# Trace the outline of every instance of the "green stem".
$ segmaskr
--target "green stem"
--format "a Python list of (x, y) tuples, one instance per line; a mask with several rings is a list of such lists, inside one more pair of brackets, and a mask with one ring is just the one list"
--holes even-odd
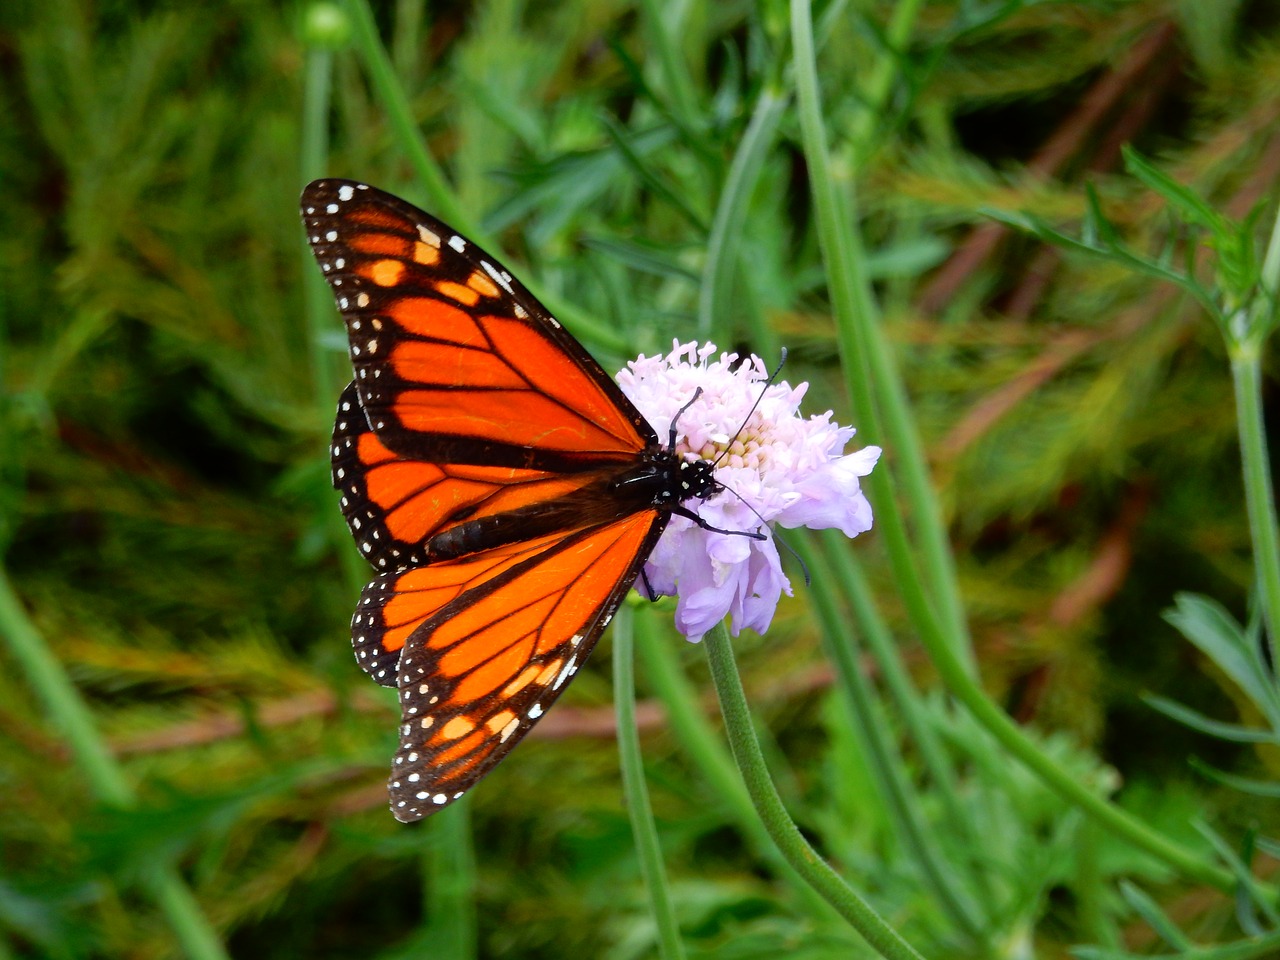
[[(851, 228), (852, 205), (840, 194), (852, 188), (847, 175), (838, 185), (832, 173), (821, 113), (808, 0), (792, 0), (792, 28), (797, 96), (805, 153), (813, 186), (815, 214), (829, 277), (833, 312), (836, 317), (842, 356), (856, 410), (874, 429), (878, 412), (885, 414), (892, 451), (904, 469), (906, 498), (924, 544), (924, 571), (929, 592), (912, 572), (914, 565), (905, 539), (905, 523), (896, 508), (889, 466), (882, 462), (868, 480), (879, 510), (880, 526), (909, 615), (944, 682), (996, 739), (1055, 790), (1119, 835), (1175, 867), (1186, 876), (1228, 891), (1234, 884), (1230, 873), (1198, 859), (1195, 855), (1099, 797), (1048, 758), (981, 690), (967, 640), (949, 549), (903, 389), (877, 325), (875, 305)], [(872, 398), (865, 379), (875, 383), (877, 392)]]
[(1261, 398), (1262, 380), (1260, 357), (1265, 341), (1273, 329), (1280, 297), (1280, 209), (1278, 205), (1271, 234), (1261, 267), (1258, 289), (1254, 297), (1248, 332), (1242, 343), (1230, 345), (1246, 500), (1253, 547), (1262, 596), (1271, 664), (1275, 665), (1280, 639), (1280, 551), (1277, 546), (1275, 500), (1269, 466), (1263, 407)]
[(625, 606), (618, 611), (613, 624), (613, 673), (618, 747), (623, 788), (643, 878), (649, 897), (651, 910), (659, 935), (660, 954), (663, 960), (681, 960), (685, 956), (678, 923), (673, 909), (657, 831), (646, 784), (636, 714), (634, 668), (634, 636), (632, 611)]
[[(325, 347), (328, 333), (335, 331), (333, 298), (306, 244), (299, 244), (304, 258), (303, 277), (304, 310), (308, 326), (308, 345), (312, 371), (312, 385), (321, 424), (327, 421), (332, 413), (339, 385), (332, 351)], [(332, 87), (333, 54), (329, 48), (312, 45), (306, 51), (301, 130), (300, 166), (303, 184), (324, 175), (328, 154), (328, 118)]]
[[(728, 295), (739, 259), (738, 255), (751, 197), (789, 100), (786, 94), (766, 86), (761, 92), (748, 125), (728, 170), (708, 239), (707, 253), (699, 293), (697, 332), (699, 339), (731, 339), (732, 331), (727, 325), (720, 326), (715, 321), (726, 314)], [(756, 343), (756, 349), (771, 357), (777, 352), (776, 344)]]
[(757, 813), (765, 827), (792, 867), (850, 923), (880, 955), (888, 960), (921, 960), (921, 955), (882, 919), (817, 853), (804, 838), (787, 812), (769, 773), (755, 732), (726, 626), (722, 621), (711, 629), (703, 639), (732, 751)]
[[(123, 809), (135, 806), (136, 795), (97, 730), (91, 712), (63, 668), (28, 617), (4, 570), (0, 567), (0, 630), (51, 719), (59, 726), (84, 773), (90, 793), (103, 805)], [(226, 952), (193, 895), (171, 864), (161, 864), (146, 873), (143, 878), (187, 955), (195, 960), (227, 960)]]
[[(931, 834), (904, 767), (903, 759), (894, 747), (870, 681), (865, 677), (859, 659), (860, 650), (857, 634), (850, 629), (834, 588), (850, 586), (849, 570), (839, 578), (822, 557), (803, 542), (798, 548), (813, 576), (812, 596), (822, 631), (823, 647), (835, 667), (840, 687), (852, 711), (852, 733), (858, 740), (898, 833), (950, 920), (972, 940), (980, 938), (984, 919), (961, 879), (943, 854), (944, 844)], [(929, 742), (931, 738), (911, 691), (898, 689), (898, 714), (913, 721), (910, 728), (920, 743)], [(946, 819), (948, 833), (965, 834), (968, 821), (956, 797)], [(859, 623), (865, 625), (879, 623), (872, 610), (859, 609)], [(859, 601), (866, 607), (865, 584), (855, 577), (855, 592), (860, 592)], [(950, 777), (950, 768), (943, 763), (943, 776)]]
[[(312, 389), (317, 427), (328, 433), (342, 382), (337, 359), (340, 355), (346, 363), (345, 355), (327, 346), (330, 336), (339, 332), (332, 294), (316, 264), (307, 244), (300, 242), (307, 344), (312, 374)], [(306, 54), (299, 157), (301, 178), (304, 184), (325, 175), (328, 161), (328, 122), (332, 88), (333, 55), (331, 45), (312, 40)], [(335, 545), (348, 583), (357, 589), (369, 579), (370, 569), (358, 552), (350, 548), (350, 534), (339, 511), (325, 511), (324, 524)], [(332, 496), (327, 472), (319, 481), (325, 488), (322, 501)]]
[(375, 20), (366, 0), (348, 0), (346, 5), (353, 23), (355, 44), (400, 145), (415, 173), (418, 184), (425, 191), (431, 208), (444, 220), (490, 250), (495, 249), (478, 231), (477, 227), (461, 208), (441, 169), (427, 147), (390, 59), (378, 35)]
[(452, 960), (469, 960), (477, 955), (477, 930), (475, 896), (477, 882), (470, 816), (470, 799), (469, 795), (434, 815), (429, 822), (430, 840), (425, 856), (426, 890), (426, 911), (432, 931), (432, 956)]
[[(919, 751), (924, 767), (942, 802), (949, 827), (948, 838), (956, 850), (967, 857), (966, 863), (972, 865), (979, 844), (978, 833), (971, 814), (961, 801), (955, 773), (931, 721), (922, 707), (921, 697), (903, 663), (891, 632), (876, 606), (872, 592), (847, 540), (838, 530), (822, 532), (823, 553), (835, 569), (834, 584), (815, 583), (814, 591), (839, 589), (850, 605), (855, 619), (880, 670), (884, 685), (896, 706), (911, 741)], [(990, 880), (986, 871), (974, 869), (970, 885), (991, 897)], [(803, 539), (798, 548), (807, 559), (812, 553)]]
[[(919, 594), (947, 626), (947, 640), (970, 672), (976, 674), (947, 535), (906, 396), (882, 332), (878, 309), (865, 268), (865, 257), (852, 226), (856, 219), (851, 171), (842, 170), (838, 180), (834, 172), (823, 124), (808, 0), (792, 0), (792, 23), (796, 92), (805, 156), (809, 169), (815, 217), (828, 276), (830, 297), (847, 384), (864, 438), (875, 443), (882, 433), (888, 440), (896, 468), (902, 468), (904, 496), (921, 542), (922, 572), (929, 589)], [(867, 481), (881, 518), (881, 527), (898, 582), (920, 579), (904, 522), (895, 500), (896, 493), (890, 466), (883, 461)], [(909, 604), (908, 609), (918, 630), (928, 613)]]
[(1280, 543), (1277, 539), (1277, 521), (1262, 402), (1262, 376), (1259, 350), (1251, 348), (1251, 341), (1233, 351), (1231, 367), (1237, 410), (1237, 418), (1246, 502), (1257, 575), (1260, 583), (1262, 604), (1270, 648), (1270, 662), (1275, 663), (1276, 646), (1280, 643)]
[(662, 702), (671, 732), (759, 855), (803, 898), (808, 912), (825, 922), (839, 919), (831, 907), (798, 875), (784, 858), (761, 823), (724, 742), (707, 718), (695, 688), (682, 670), (669, 638), (655, 634), (653, 614), (647, 606), (637, 612), (635, 623), (638, 635), (637, 653), (649, 682)]
[(0, 619), (11, 650), (26, 672), (30, 683), (42, 700), (48, 713), (64, 734), (87, 779), (90, 792), (106, 805), (122, 809), (133, 806), (135, 798), (131, 788), (98, 732), (89, 709), (68, 677), (62, 666), (26, 615), (4, 571), (0, 571)]

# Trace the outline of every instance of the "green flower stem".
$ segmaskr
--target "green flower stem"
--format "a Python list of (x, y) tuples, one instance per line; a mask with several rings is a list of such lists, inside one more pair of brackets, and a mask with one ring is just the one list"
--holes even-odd
[(430, 819), (424, 866), (426, 878), (425, 907), (431, 930), (432, 956), (445, 960), (469, 960), (477, 955), (477, 929), (475, 899), (477, 880), (470, 816), (470, 797), (467, 796), (436, 814)]
[[(863, 438), (876, 443), (883, 432), (904, 478), (903, 489), (922, 547), (922, 571), (929, 588), (918, 595), (926, 604), (921, 609), (908, 599), (908, 611), (919, 630), (930, 609), (947, 624), (946, 641), (969, 672), (976, 675), (947, 536), (906, 396), (879, 326), (879, 314), (865, 270), (865, 259), (850, 224), (855, 220), (851, 171), (843, 169), (838, 180), (834, 171), (822, 119), (809, 1), (793, 0), (791, 9), (796, 91), (804, 151), (810, 174), (818, 232), (829, 279), (829, 289), (843, 367)], [(920, 579), (903, 518), (898, 513), (890, 464), (882, 462), (866, 481), (879, 511), (881, 529), (898, 582)]]
[[(848, 600), (858, 626), (864, 633), (867, 646), (877, 662), (885, 687), (895, 704), (903, 722), (946, 811), (951, 836), (961, 849), (971, 854), (978, 849), (977, 833), (972, 818), (961, 801), (954, 770), (930, 721), (921, 708), (921, 699), (901, 659), (891, 631), (878, 610), (860, 565), (848, 545), (848, 541), (838, 530), (827, 530), (820, 534), (823, 554), (834, 568), (835, 576), (833, 583), (814, 582), (814, 591), (836, 589)], [(974, 871), (973, 886), (989, 893), (988, 878), (984, 871)], [(797, 547), (807, 562), (814, 553), (803, 539)]]
[(659, 635), (654, 626), (654, 614), (647, 604), (636, 611), (637, 653), (649, 682), (663, 704), (668, 725), (679, 743), (753, 847), (802, 898), (809, 913), (826, 921), (840, 919), (830, 905), (815, 892), (784, 858), (762, 824), (723, 740), (712, 726), (703, 710), (696, 690), (682, 670), (669, 637)]
[(346, 6), (352, 21), (355, 44), (400, 146), (414, 170), (418, 184), (425, 192), (432, 210), (447, 222), (490, 250), (495, 249), (479, 232), (477, 227), (458, 204), (455, 194), (422, 137), (407, 98), (399, 82), (389, 57), (378, 35), (375, 20), (366, 0), (347, 0)]
[(1273, 330), (1280, 292), (1280, 211), (1278, 207), (1271, 235), (1264, 257), (1247, 332), (1237, 343), (1229, 343), (1247, 509), (1270, 650), (1270, 663), (1277, 664), (1276, 655), (1280, 642), (1280, 546), (1277, 542), (1277, 521), (1261, 394), (1262, 387), (1261, 354), (1266, 339)]
[(1280, 543), (1277, 539), (1277, 521), (1262, 402), (1262, 379), (1260, 349), (1246, 345), (1232, 351), (1231, 368), (1237, 411), (1237, 422), (1241, 452), (1246, 505), (1268, 639), (1270, 644), (1271, 662), (1275, 663), (1276, 646), (1280, 643)]
[[(61, 728), (87, 780), (89, 792), (104, 805), (121, 809), (133, 807), (136, 802), (135, 792), (99, 734), (87, 705), (35, 626), (31, 623), (4, 570), (0, 567), (0, 630), (54, 723)], [(144, 874), (144, 882), (160, 907), (187, 956), (196, 960), (226, 960), (228, 955), (194, 897), (171, 864), (159, 864)]]
[(788, 861), (814, 889), (826, 899), (867, 941), (885, 960), (921, 960), (921, 955), (882, 919), (808, 844), (785, 809), (767, 768), (754, 729), (726, 626), (721, 621), (703, 639), (732, 751), (758, 815), (772, 838)]
[[(812, 549), (808, 540), (801, 540), (796, 548), (813, 574), (812, 595), (823, 630), (824, 643), (840, 682), (857, 714), (854, 719), (855, 735), (865, 738), (864, 753), (878, 765), (877, 775), (884, 796), (899, 825), (899, 831), (953, 921), (972, 938), (979, 938), (985, 921), (969, 890), (988, 892), (983, 873), (972, 869), (978, 837), (968, 812), (960, 801), (952, 770), (894, 647), (890, 631), (876, 610), (868, 586), (838, 530), (829, 532), (822, 552)], [(875, 711), (875, 696), (859, 664), (857, 637), (844, 620), (839, 597), (847, 598), (868, 646), (876, 660), (884, 685), (923, 761), (944, 808), (945, 837), (931, 836), (901, 760)], [(966, 875), (962, 878), (942, 854), (943, 848), (950, 849)]]
[[(304, 309), (308, 327), (308, 344), (314, 391), (321, 423), (325, 423), (332, 412), (339, 385), (332, 351), (325, 348), (328, 333), (336, 330), (332, 297), (307, 245), (299, 244), (304, 259), (303, 276)], [(328, 118), (332, 87), (333, 52), (326, 47), (311, 45), (306, 52), (301, 127), (300, 172), (304, 184), (324, 175), (328, 152)]]
[[(728, 295), (738, 263), (740, 246), (749, 207), (749, 200), (757, 185), (763, 164), (775, 141), (777, 130), (790, 98), (780, 90), (765, 86), (760, 93), (748, 125), (729, 168), (718, 203), (708, 240), (706, 259), (699, 291), (697, 328), (698, 339), (732, 340), (732, 331), (724, 324), (715, 322), (727, 314)], [(755, 345), (758, 351), (771, 358), (777, 354), (777, 343), (758, 340)], [(776, 335), (766, 325), (762, 325), (766, 335), (768, 341), (776, 340)]]
[[(904, 770), (902, 759), (890, 743), (871, 685), (863, 675), (858, 659), (859, 649), (853, 633), (846, 627), (842, 612), (833, 591), (827, 588), (833, 579), (825, 565), (810, 566), (814, 577), (813, 601), (822, 631), (824, 649), (836, 669), (840, 689), (851, 711), (850, 729), (868, 763), (870, 775), (885, 803), (896, 833), (922, 873), (925, 882), (952, 923), (968, 937), (975, 940), (980, 935), (982, 921), (977, 908), (958, 877), (942, 855), (939, 842), (929, 836), (924, 817)], [(805, 562), (818, 560), (811, 550)]]
[(665, 960), (683, 960), (685, 954), (671, 900), (658, 836), (645, 779), (639, 734), (636, 722), (634, 663), (634, 635), (632, 610), (624, 605), (618, 612), (613, 623), (613, 674), (618, 746), (623, 788), (643, 878), (649, 896), (651, 912), (657, 926), (661, 957)]
[[(307, 244), (300, 241), (307, 343), (312, 375), (312, 388), (317, 428), (328, 438), (339, 392), (344, 380), (339, 372), (338, 357), (346, 364), (345, 354), (327, 345), (339, 331), (332, 295)], [(306, 50), (299, 158), (301, 179), (304, 184), (325, 175), (328, 156), (328, 120), (332, 89), (333, 54), (331, 45), (313, 41)], [(339, 510), (325, 510), (323, 521), (326, 531), (335, 545), (347, 582), (357, 589), (368, 580), (370, 568), (358, 552), (350, 548), (350, 533)], [(332, 495), (328, 471), (318, 481), (323, 485), (322, 502), (327, 502)]]

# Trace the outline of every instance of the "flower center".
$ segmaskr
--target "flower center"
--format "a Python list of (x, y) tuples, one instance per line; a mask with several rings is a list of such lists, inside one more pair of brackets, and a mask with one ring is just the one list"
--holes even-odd
[(748, 468), (762, 473), (771, 455), (772, 440), (768, 435), (768, 425), (763, 422), (760, 414), (756, 411), (734, 438), (727, 434), (713, 435), (697, 448), (690, 447), (687, 436), (678, 442), (677, 450), (682, 453), (690, 453), (701, 459), (734, 468)]

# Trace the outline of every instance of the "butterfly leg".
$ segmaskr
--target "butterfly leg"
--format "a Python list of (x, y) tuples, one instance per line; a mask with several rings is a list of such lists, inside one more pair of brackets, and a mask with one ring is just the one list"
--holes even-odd
[(655, 591), (651, 584), (643, 567), (640, 569), (640, 578), (644, 585), (644, 594), (650, 602), (656, 602), (660, 599), (660, 595)]
[(699, 527), (710, 532), (733, 536), (743, 536), (758, 540), (768, 540), (768, 535), (759, 531), (727, 530), (716, 527), (710, 524), (693, 511), (680, 504), (671, 508), (671, 512), (690, 520)]

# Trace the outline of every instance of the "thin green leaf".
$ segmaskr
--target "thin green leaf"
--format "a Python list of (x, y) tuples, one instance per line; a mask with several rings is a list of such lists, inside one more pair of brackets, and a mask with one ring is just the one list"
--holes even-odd
[(581, 241), (584, 246), (601, 252), (610, 258), (635, 270), (661, 277), (675, 277), (694, 283), (698, 283), (699, 275), (696, 271), (685, 266), (674, 257), (671, 245), (662, 245), (636, 240), (623, 240), (616, 237), (598, 236), (584, 236)]
[[(1024, 213), (1013, 213), (984, 206), (978, 211), (985, 216), (1031, 234), (1044, 241), (1069, 251), (1102, 258), (1122, 265), (1138, 273), (1176, 285), (1197, 299), (1217, 322), (1220, 317), (1220, 309), (1213, 297), (1194, 277), (1171, 269), (1165, 265), (1136, 253), (1117, 241), (1108, 243), (1106, 238), (1115, 236), (1113, 230), (1103, 217), (1100, 221), (1092, 221), (1092, 228), (1084, 240), (1074, 238), (1051, 227), (1038, 217)], [(1095, 236), (1102, 238), (1102, 243), (1088, 242)]]
[[(1086, 215), (1082, 224), (1082, 235), (1086, 243), (1112, 250), (1121, 244), (1122, 239), (1102, 210), (1100, 201), (1093, 183), (1085, 183)], [(1095, 238), (1099, 239), (1102, 243), (1091, 243)]]
[(1215, 720), (1177, 702), (1157, 695), (1145, 694), (1141, 698), (1152, 708), (1181, 723), (1198, 731), (1220, 739), (1243, 743), (1280, 743), (1280, 737), (1274, 731)]
[(636, 137), (623, 128), (607, 113), (602, 118), (603, 125), (611, 140), (628, 166), (644, 184), (681, 214), (700, 235), (705, 235), (709, 229), (706, 216), (692, 207), (685, 197), (690, 191), (681, 191), (667, 181), (633, 146), (632, 141)]
[(1137, 913), (1165, 943), (1177, 950), (1184, 950), (1191, 947), (1191, 942), (1181, 930), (1168, 917), (1147, 893), (1128, 881), (1121, 881), (1119, 887), (1121, 894), (1130, 907)]
[(1276, 859), (1280, 859), (1280, 842), (1264, 836), (1258, 836), (1255, 841), (1257, 849), (1262, 853), (1268, 856)]
[(1192, 948), (1173, 954), (1137, 954), (1126, 951), (1091, 947), (1076, 947), (1071, 950), (1072, 955), (1080, 960), (1263, 960), (1275, 956), (1275, 952), (1280, 946), (1280, 933), (1274, 932), (1221, 946)]
[(1268, 716), (1274, 716), (1277, 706), (1273, 680), (1253, 651), (1239, 623), (1218, 602), (1195, 594), (1181, 593), (1175, 599), (1175, 607), (1165, 612), (1164, 618), (1216, 664), (1225, 673), (1261, 708), (1268, 711)]
[(1178, 182), (1151, 163), (1129, 145), (1122, 147), (1126, 170), (1154, 192), (1163, 197), (1178, 214), (1183, 221), (1202, 227), (1217, 237), (1225, 237), (1229, 231), (1229, 222), (1192, 189)]
[(1252, 795), (1269, 798), (1280, 798), (1280, 782), (1272, 781), (1265, 781), (1242, 777), (1219, 770), (1206, 763), (1195, 758), (1191, 758), (1189, 762), (1191, 766), (1204, 776), (1224, 785)]
[(1252, 874), (1247, 863), (1235, 852), (1231, 845), (1206, 823), (1198, 821), (1194, 826), (1211, 844), (1237, 879), (1239, 896), (1237, 914), (1240, 921), (1244, 926), (1256, 925), (1256, 920), (1252, 915), (1251, 906), (1256, 906), (1273, 926), (1280, 926), (1280, 916), (1273, 902), (1273, 895), (1263, 889), (1259, 881)]

